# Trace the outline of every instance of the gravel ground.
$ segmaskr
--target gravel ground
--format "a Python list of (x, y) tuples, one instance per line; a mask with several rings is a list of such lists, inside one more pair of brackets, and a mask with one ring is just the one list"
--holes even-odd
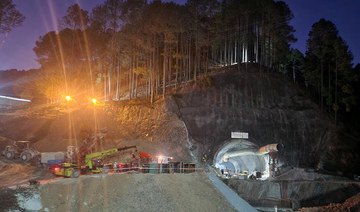
[(54, 178), (54, 176), (50, 171), (40, 168), (35, 167), (37, 166), (32, 165), (29, 163), (25, 163), (20, 160), (21, 159), (12, 160), (4, 159), (6, 158), (0, 156), (0, 188), (3, 187), (12, 187), (25, 184), (29, 184), (29, 180), (37, 180), (50, 179)]
[(40, 185), (36, 193), (40, 194), (40, 198), (31, 201), (38, 205), (41, 200), (41, 208), (37, 211), (236, 211), (224, 197), (212, 184), (204, 173), (193, 173), (191, 174), (120, 174), (98, 175), (91, 175), (83, 176), (77, 179), (62, 179), (55, 182)]

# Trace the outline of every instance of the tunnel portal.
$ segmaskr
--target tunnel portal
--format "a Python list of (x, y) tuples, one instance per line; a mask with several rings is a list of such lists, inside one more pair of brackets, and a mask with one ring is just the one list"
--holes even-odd
[(259, 152), (259, 147), (255, 144), (247, 140), (243, 139), (236, 139), (232, 138), (225, 142), (225, 143), (217, 152), (214, 157), (213, 163), (216, 168), (220, 169), (229, 169), (231, 173), (242, 173), (247, 172), (248, 174), (252, 174), (256, 172), (262, 172), (262, 178), (265, 179), (269, 176), (269, 155), (263, 152)]

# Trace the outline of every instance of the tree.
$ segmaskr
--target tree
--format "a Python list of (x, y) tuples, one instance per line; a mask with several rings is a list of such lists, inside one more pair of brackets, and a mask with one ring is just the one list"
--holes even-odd
[(329, 112), (333, 111), (335, 115), (335, 123), (337, 120), (337, 115), (338, 111), (345, 112), (349, 112), (355, 103), (353, 89), (351, 85), (354, 78), (354, 73), (352, 67), (353, 56), (344, 40), (340, 37), (336, 26), (330, 21), (321, 18), (318, 22), (314, 23), (310, 32), (309, 33), (309, 39), (307, 40), (306, 63), (306, 80), (310, 88), (319, 99), (319, 105), (323, 111), (325, 103)]
[(64, 90), (64, 78), (60, 75), (58, 71), (52, 70), (54, 71), (48, 70), (44, 71), (43, 69), (42, 71), (38, 78), (35, 82), (35, 86), (38, 93), (46, 98), (48, 104), (49, 103), (54, 103), (60, 100), (61, 96), (61, 94), (66, 95), (66, 90)]
[(42, 68), (42, 72), (52, 72), (58, 77), (62, 77), (63, 88), (65, 88), (65, 92), (70, 92), (75, 93), (86, 90), (90, 90), (94, 82), (92, 81), (93, 73), (89, 71), (93, 58), (88, 56), (85, 50), (85, 41), (83, 36), (80, 36), (73, 42), (72, 38), (81, 33), (79, 30), (74, 31), (67, 28), (57, 33), (53, 31), (46, 34), (40, 37), (35, 46), (34, 51)]
[(294, 83), (298, 82), (298, 84), (300, 79), (302, 84), (304, 79), (305, 60), (303, 55), (300, 51), (296, 49), (292, 49), (290, 53), (287, 57), (287, 62), (285, 63), (285, 67), (284, 74), (286, 74), (292, 79)]
[(221, 60), (226, 65), (231, 64), (235, 61), (240, 69), (240, 63), (257, 63), (261, 66), (272, 68), (276, 68), (286, 61), (286, 57), (289, 52), (289, 43), (297, 40), (293, 35), (294, 29), (289, 23), (293, 16), (287, 4), (281, 1), (277, 2), (270, 0), (255, 0), (251, 1), (243, 0), (229, 0), (222, 2), (221, 20), (219, 30), (220, 38), (224, 43), (224, 48), (220, 50)]
[(146, 4), (146, 0), (128, 0), (123, 3), (121, 19), (124, 23), (129, 23), (134, 22), (140, 17), (139, 14), (142, 13), (144, 8)]
[[(106, 100), (111, 99), (111, 78), (112, 74), (116, 71), (118, 63), (116, 56), (116, 51), (115, 47), (117, 43), (116, 36), (115, 36), (121, 27), (122, 8), (124, 4), (124, 0), (106, 0), (103, 5), (100, 5), (93, 9), (93, 20), (95, 24), (99, 23), (103, 25), (103, 31), (109, 32), (108, 34), (109, 38), (107, 43), (103, 44), (106, 49), (105, 54), (101, 61), (102, 64), (100, 72), (108, 72), (106, 73), (101, 73), (104, 77), (104, 99)], [(107, 70), (104, 69), (105, 65), (107, 68)], [(118, 95), (114, 98), (118, 99)], [(119, 76), (119, 70), (117, 70), (118, 74)], [(99, 21), (96, 19), (99, 18)], [(116, 83), (119, 84), (119, 82)]]
[[(165, 3), (158, 0), (148, 4), (146, 0), (107, 0), (102, 4), (95, 7), (90, 15), (90, 25), (87, 24), (87, 12), (83, 10), (76, 4), (68, 8), (67, 14), (64, 18), (64, 23), (71, 29), (64, 29), (58, 33), (52, 32), (40, 38), (34, 49), (42, 66), (58, 67), (71, 84), (76, 78), (82, 81), (90, 75), (90, 82), (102, 87), (105, 99), (119, 99), (121, 87), (124, 92), (128, 90), (130, 98), (137, 98), (137, 86), (146, 86), (146, 93), (150, 98), (150, 102), (154, 101), (154, 95), (162, 95), (164, 99), (169, 86), (177, 88), (178, 84), (197, 79), (199, 75), (207, 74), (210, 65), (228, 65), (244, 63), (257, 63), (261, 66), (275, 68), (286, 62), (286, 55), (289, 50), (289, 43), (295, 40), (292, 34), (294, 29), (288, 24), (292, 17), (291, 11), (285, 3), (272, 0), (234, 0), (222, 1), (219, 8), (219, 1), (213, 0), (188, 0), (185, 6), (180, 5), (173, 2)], [(297, 59), (290, 59), (292, 63), (293, 78), (297, 80), (296, 72), (301, 69)]]
[(76, 3), (76, 4), (73, 5), (67, 8), (67, 15), (63, 17), (63, 24), (73, 30), (85, 30), (87, 27), (89, 23), (89, 17), (88, 12), (80, 8), (80, 5)]
[[(215, 0), (188, 0), (186, 4), (188, 12), (189, 17), (188, 19), (192, 24), (188, 26), (190, 34), (194, 41), (195, 50), (194, 61), (194, 79), (196, 82), (198, 72), (200, 72), (202, 65), (201, 61), (204, 61), (203, 64), (205, 63), (205, 72), (207, 72), (209, 59), (209, 52), (213, 36), (211, 31), (214, 31), (215, 20), (214, 17), (217, 12), (219, 12), (218, 2)], [(201, 57), (206, 54), (205, 58)]]
[(1, 0), (0, 3), (0, 34), (8, 33), (9, 32), (14, 28), (20, 26), (25, 19), (25, 17), (17, 10), (15, 6), (12, 2), (12, 0)]

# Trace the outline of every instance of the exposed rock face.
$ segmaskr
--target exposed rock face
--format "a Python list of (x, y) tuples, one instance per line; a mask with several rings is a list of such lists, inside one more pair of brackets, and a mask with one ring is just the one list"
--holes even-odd
[(251, 141), (260, 146), (272, 143), (283, 143), (285, 148), (281, 156), (286, 160), (282, 161), (291, 165), (317, 166), (321, 163), (327, 150), (327, 146), (337, 138), (334, 130), (328, 119), (320, 115), (316, 105), (314, 104), (297, 89), (295, 85), (289, 82), (280, 75), (275, 74), (247, 72), (232, 70), (212, 75), (182, 89), (175, 96), (182, 118), (185, 122), (191, 136), (197, 146), (197, 154), (200, 156), (205, 153), (212, 156), (229, 136), (232, 131), (248, 132)]
[[(115, 130), (113, 138), (120, 138), (123, 140), (141, 140), (146, 142), (149, 144), (141, 144), (148, 146), (150, 150), (152, 144), (154, 151), (159, 151), (163, 149), (163, 153), (171, 156), (175, 156), (176, 160), (190, 161), (191, 160), (188, 149), (189, 148), (188, 139), (188, 133), (185, 125), (183, 121), (179, 119), (177, 106), (171, 98), (164, 100), (159, 100), (151, 106), (148, 103), (144, 104), (138, 104), (132, 105), (128, 103), (116, 104), (105, 110), (112, 116), (107, 119), (113, 120), (113, 125), (108, 128)], [(163, 144), (162, 147), (156, 144)]]

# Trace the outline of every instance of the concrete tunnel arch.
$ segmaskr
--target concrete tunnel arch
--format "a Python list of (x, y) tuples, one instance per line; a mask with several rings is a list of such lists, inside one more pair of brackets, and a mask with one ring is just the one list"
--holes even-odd
[[(232, 138), (224, 142), (224, 143), (217, 151), (214, 156), (213, 164), (216, 168), (223, 169), (227, 168), (231, 170), (232, 173), (238, 173), (246, 171), (250, 174), (256, 172), (260, 172), (264, 173), (264, 177), (269, 176), (268, 160), (269, 160), (267, 153), (263, 154), (259, 152), (259, 147), (254, 143), (244, 139), (236, 139)], [(229, 157), (225, 160), (227, 156), (233, 153), (237, 155)]]

